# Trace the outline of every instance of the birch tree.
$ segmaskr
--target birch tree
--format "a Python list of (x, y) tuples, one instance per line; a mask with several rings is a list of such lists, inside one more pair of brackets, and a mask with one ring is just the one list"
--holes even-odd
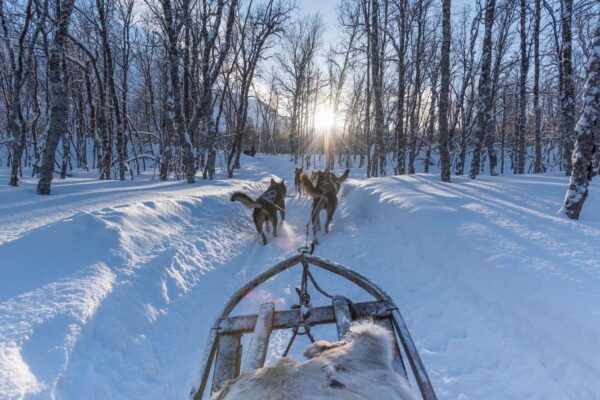
[(526, 0), (520, 0), (520, 54), (521, 60), (520, 65), (519, 88), (519, 112), (517, 125), (518, 161), (517, 172), (524, 175), (525, 169), (526, 146), (525, 137), (527, 97), (527, 90), (526, 85), (529, 66), (529, 58), (527, 48), (527, 42), (526, 19), (527, 15)]
[(572, 219), (578, 219), (583, 205), (589, 194), (589, 184), (593, 175), (593, 161), (594, 153), (598, 151), (595, 146), (595, 137), (598, 133), (600, 106), (600, 18), (596, 23), (588, 64), (588, 76), (583, 95), (583, 112), (575, 128), (576, 141), (572, 155), (572, 166), (570, 179), (564, 202), (565, 214)]
[(571, 177), (569, 181), (569, 187), (565, 196), (564, 208), (567, 216), (572, 219), (579, 219), (579, 215), (589, 192), (588, 187), (593, 175), (593, 161), (594, 153), (598, 151), (595, 145), (595, 135), (598, 131), (598, 114), (600, 110), (600, 18), (594, 30), (593, 45), (591, 46), (588, 67), (588, 78), (585, 86), (583, 98), (583, 112), (575, 129), (575, 147), (573, 151)]
[(125, 164), (126, 158), (126, 151), (124, 133), (124, 126), (123, 115), (121, 112), (121, 105), (116, 86), (115, 79), (115, 63), (113, 53), (109, 39), (109, 14), (112, 4), (105, 0), (96, 0), (96, 5), (100, 28), (99, 30), (103, 48), (103, 52), (105, 59), (106, 76), (109, 90), (109, 95), (111, 99), (114, 118), (117, 142), (117, 155), (119, 175), (120, 180), (125, 180), (125, 174), (126, 168)]
[(406, 164), (406, 140), (405, 125), (404, 121), (405, 117), (405, 95), (406, 89), (405, 78), (406, 62), (405, 58), (408, 34), (408, 9), (407, 0), (397, 0), (396, 5), (398, 14), (396, 19), (397, 25), (397, 35), (391, 35), (391, 42), (395, 50), (398, 59), (397, 74), (397, 83), (398, 87), (397, 92), (395, 124), (396, 158), (396, 166), (395, 170), (396, 174), (401, 175), (405, 174)]
[(56, 148), (61, 137), (67, 129), (68, 117), (68, 104), (67, 89), (65, 85), (62, 58), (68, 34), (70, 20), (75, 0), (57, 0), (55, 10), (54, 36), (50, 45), (48, 65), (48, 77), (51, 102), (50, 109), (50, 119), (43, 152), (37, 189), (38, 195), (50, 195), (56, 156)]
[(540, 91), (540, 40), (541, 18), (541, 0), (535, 0), (533, 37), (534, 55), (534, 82), (533, 91), (534, 123), (534, 150), (533, 173), (543, 173), (542, 162), (541, 118)]
[(441, 81), (439, 107), (439, 146), (441, 173), (441, 180), (445, 182), (450, 182), (450, 158), (448, 146), (448, 101), (450, 85), (450, 55), (451, 33), (451, 0), (442, 0), (442, 38), (440, 67)]
[(383, 98), (383, 61), (380, 53), (382, 44), (380, 40), (380, 13), (378, 0), (371, 0), (371, 17), (369, 37), (370, 47), (371, 74), (372, 80), (373, 90), (374, 112), (375, 116), (374, 123), (374, 131), (376, 139), (376, 149), (372, 162), (372, 171), (371, 176), (385, 175), (385, 155), (383, 139), (384, 129)]
[(562, 0), (561, 8), (562, 38), (562, 48), (560, 64), (561, 72), (561, 80), (560, 84), (562, 88), (561, 104), (562, 112), (562, 124), (561, 128), (562, 144), (563, 165), (566, 175), (571, 175), (572, 162), (570, 158), (573, 148), (573, 134), (575, 122), (575, 99), (574, 76), (572, 61), (572, 31), (571, 33), (573, 10), (573, 0)]
[(477, 119), (470, 175), (471, 179), (475, 179), (479, 173), (481, 156), (481, 151), (485, 140), (486, 145), (490, 162), (490, 174), (495, 175), (495, 161), (496, 157), (493, 145), (494, 138), (489, 134), (491, 130), (490, 123), (492, 121), (493, 103), (490, 74), (490, 70), (492, 55), (492, 30), (494, 21), (495, 9), (495, 0), (487, 0), (485, 15), (485, 32), (483, 41), (481, 69), (479, 79), (477, 105)]

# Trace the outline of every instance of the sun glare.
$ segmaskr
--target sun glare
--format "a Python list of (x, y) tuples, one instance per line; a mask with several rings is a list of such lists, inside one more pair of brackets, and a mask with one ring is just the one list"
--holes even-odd
[(316, 109), (315, 116), (314, 120), (316, 129), (321, 130), (321, 129), (326, 130), (330, 129), (334, 125), (335, 121), (335, 115), (331, 109), (327, 107), (320, 107)]

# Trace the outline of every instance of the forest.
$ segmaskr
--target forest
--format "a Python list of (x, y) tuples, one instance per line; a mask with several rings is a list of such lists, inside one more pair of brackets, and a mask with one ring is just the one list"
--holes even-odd
[[(440, 171), (442, 181), (450, 181), (452, 175), (523, 174), (562, 171), (574, 177), (570, 191), (575, 202), (597, 170), (600, 154), (593, 149), (596, 115), (577, 125), (585, 109), (597, 114), (598, 94), (584, 95), (598, 80), (598, 2), (594, 0), (483, 0), (472, 1), (342, 0), (337, 7), (336, 43), (325, 43), (322, 15), (298, 12), (303, 3), (286, 0), (0, 0), (0, 164), (11, 169), (9, 185), (17, 186), (23, 173), (39, 178), (37, 193), (49, 194), (54, 173), (64, 180), (76, 169), (95, 170), (100, 180), (131, 180), (150, 169), (162, 180), (175, 179), (195, 183), (197, 173), (204, 179), (214, 179), (216, 167), (225, 169), (231, 178), (240, 167), (240, 154), (251, 147), (262, 153), (289, 154), (302, 166), (310, 154), (326, 154), (328, 165), (365, 166), (366, 177)], [(585, 160), (578, 163), (571, 158), (578, 136), (585, 137), (577, 151)]]

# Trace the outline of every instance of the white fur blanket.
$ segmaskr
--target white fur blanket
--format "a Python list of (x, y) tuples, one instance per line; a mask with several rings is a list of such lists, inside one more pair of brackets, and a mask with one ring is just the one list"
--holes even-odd
[(369, 322), (352, 325), (350, 329), (351, 341), (331, 343), (324, 341), (315, 342), (306, 349), (304, 354), (310, 360), (300, 363), (289, 358), (281, 358), (273, 366), (254, 370), (226, 383), (222, 389), (211, 397), (212, 400), (315, 400), (320, 399), (359, 400), (412, 400), (416, 398), (405, 380), (392, 370), (392, 347), (390, 334), (386, 329)]

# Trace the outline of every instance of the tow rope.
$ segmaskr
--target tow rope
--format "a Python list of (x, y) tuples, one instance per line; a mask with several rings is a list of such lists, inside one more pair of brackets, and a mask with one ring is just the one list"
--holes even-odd
[(309, 242), (309, 230), (310, 224), (321, 204), (323, 200), (322, 194), (316, 207), (312, 211), (309, 217), (308, 221), (305, 225), (305, 245), (297, 249), (300, 254), (306, 253), (312, 255), (315, 249), (316, 244), (315, 244), (314, 240)]
[[(308, 263), (304, 260), (301, 261), (303, 268), (302, 277), (300, 287), (295, 288), (299, 299), (298, 304), (295, 304), (290, 308), (299, 310), (300, 316), (300, 322), (292, 328), (292, 335), (282, 356), (286, 358), (297, 336), (301, 336), (306, 335), (313, 344), (315, 340), (311, 333), (311, 327), (309, 322), (307, 321), (310, 316), (311, 310), (311, 297), (308, 291), (308, 282), (310, 281), (316, 290), (324, 296), (332, 300), (339, 298), (344, 299), (348, 304), (352, 317), (355, 318), (359, 314), (352, 300), (344, 296), (338, 295), (332, 295), (322, 289), (310, 271)], [(299, 328), (303, 328), (302, 332)]]

